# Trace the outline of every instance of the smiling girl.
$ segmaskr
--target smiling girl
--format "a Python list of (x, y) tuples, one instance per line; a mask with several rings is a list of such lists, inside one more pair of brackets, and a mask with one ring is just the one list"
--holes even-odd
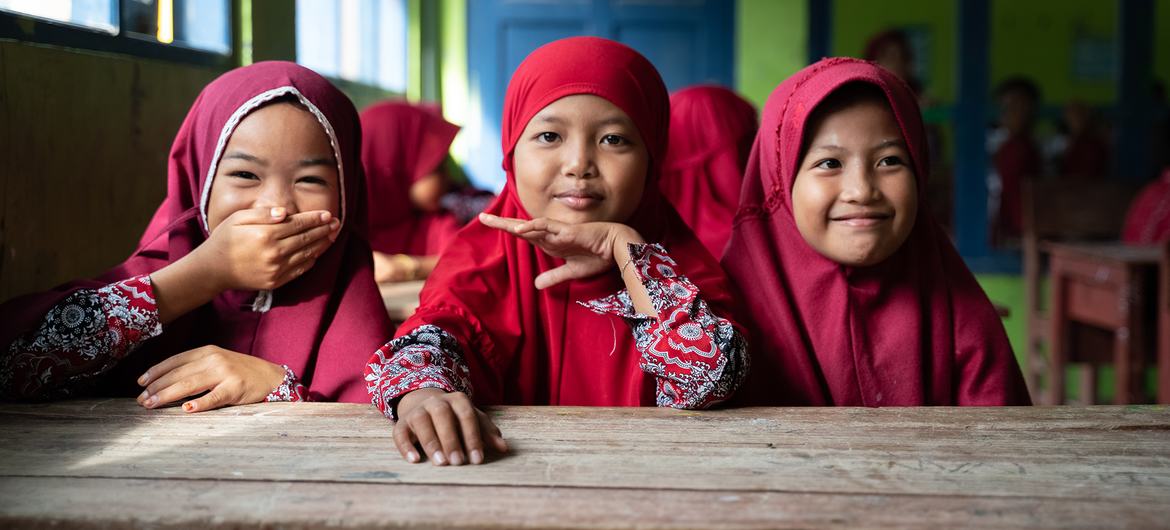
[(997, 313), (924, 203), (929, 164), (923, 122), (911, 88), (891, 73), (865, 60), (834, 58), (809, 66), (781, 84), (769, 98), (748, 167), (741, 202), (723, 262), (755, 319), (752, 339), (757, 351), (753, 372), (741, 396), (743, 403), (755, 405), (834, 405), (857, 406), (957, 405), (1022, 405), (1031, 403), (1018, 366)]
[(746, 344), (728, 316), (727, 282), (715, 261), (656, 189), (667, 140), (669, 101), (663, 82), (649, 61), (627, 46), (600, 38), (582, 37), (559, 40), (535, 50), (520, 66), (510, 82), (505, 101), (502, 135), (507, 183), (500, 197), (450, 245), (422, 293), (420, 309), (370, 361), (366, 374), (374, 404), (389, 417), (398, 417), (393, 438), (404, 459), (420, 462), (419, 448), (436, 465), (483, 462), (486, 438), (496, 451), (508, 449), (498, 430), (476, 404), (706, 407), (730, 397), (747, 370)]
[(231, 71), (207, 86), (195, 102), (174, 141), (168, 164), (168, 193), (141, 239), (139, 248), (125, 262), (91, 280), (72, 281), (49, 292), (18, 298), (0, 307), (4, 327), (0, 336), (0, 390), (8, 397), (36, 399), (87, 394), (138, 396), (138, 402), (149, 409), (180, 401), (187, 412), (262, 401), (330, 400), (363, 401), (367, 398), (359, 377), (364, 360), (384, 339), (390, 324), (373, 280), (369, 247), (360, 236), (365, 222), (358, 116), (347, 98), (322, 77), (293, 63), (267, 62)]

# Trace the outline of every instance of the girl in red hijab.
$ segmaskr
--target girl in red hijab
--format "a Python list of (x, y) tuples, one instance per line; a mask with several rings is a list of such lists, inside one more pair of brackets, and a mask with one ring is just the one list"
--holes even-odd
[(712, 254), (718, 257), (726, 244), (735, 210), (737, 206), (744, 168), (757, 127), (756, 111), (751, 104), (729, 89), (717, 86), (697, 86), (680, 90), (671, 96), (670, 141), (660, 185), (662, 192)]
[[(370, 244), (374, 252), (375, 276), (378, 281), (399, 281), (425, 278), (434, 267), (438, 254), (459, 228), (485, 207), (492, 198), (491, 194), (450, 190), (451, 185), (441, 166), (460, 127), (445, 121), (437, 109), (401, 101), (386, 101), (371, 106), (361, 113), (362, 135), (362, 162), (366, 172), (370, 221)], [(459, 206), (475, 203), (474, 212), (462, 218), (450, 209), (452, 200)]]
[(1170, 237), (1170, 168), (1165, 168), (1158, 179), (1143, 187), (1131, 204), (1125, 220), (1121, 237), (1124, 242), (1139, 245), (1151, 245), (1167, 241)]
[(96, 393), (137, 397), (142, 406), (153, 408), (207, 392), (182, 404), (187, 412), (261, 401), (331, 400), (356, 402), (369, 399), (359, 377), (364, 360), (382, 343), (390, 325), (372, 276), (370, 251), (361, 234), (365, 231), (364, 184), (359, 160), (360, 130), (353, 104), (324, 78), (291, 62), (263, 62), (228, 72), (207, 86), (192, 107), (174, 141), (168, 163), (168, 193), (129, 259), (95, 278), (67, 283), (49, 292), (17, 298), (0, 307), (0, 352), (0, 388), (8, 397), (39, 398)]
[(861, 59), (832, 58), (811, 65), (782, 83), (768, 99), (745, 177), (741, 202), (723, 264), (755, 317), (753, 371), (740, 397), (746, 405), (878, 406), (905, 405), (1028, 405), (1028, 393), (1001, 323), (993, 307), (923, 203), (928, 164), (923, 124), (912, 90), (892, 73)]
[(599, 38), (577, 36), (547, 44), (530, 54), (513, 75), (506, 94), (502, 130), (506, 187), (487, 212), (460, 232), (446, 251), (422, 292), (420, 308), (370, 360), (366, 373), (373, 402), (386, 416), (400, 418), (394, 428), (394, 440), (405, 460), (419, 462), (416, 441), (435, 465), (483, 462), (484, 437), (499, 451), (507, 448), (496, 427), (468, 400), (473, 394), (476, 404), (706, 407), (729, 398), (747, 371), (747, 348), (729, 314), (728, 284), (717, 263), (658, 192), (657, 180), (667, 143), (669, 99), (660, 76), (647, 59), (622, 44)]

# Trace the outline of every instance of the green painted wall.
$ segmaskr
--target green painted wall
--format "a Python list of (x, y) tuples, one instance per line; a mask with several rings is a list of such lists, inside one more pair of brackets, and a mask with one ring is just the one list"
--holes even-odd
[(768, 96), (780, 82), (806, 65), (808, 30), (807, 0), (737, 0), (736, 27), (735, 88), (756, 105), (757, 109), (762, 109)]
[(877, 2), (866, 0), (835, 0), (834, 5), (831, 44), (832, 53), (836, 55), (861, 57), (866, 44), (873, 35), (890, 28), (902, 28), (923, 34), (928, 44), (928, 57), (919, 57), (925, 66), (924, 87), (931, 98), (943, 103), (951, 103), (955, 100), (956, 88), (955, 56), (956, 50), (956, 2), (932, 0), (889, 0)]

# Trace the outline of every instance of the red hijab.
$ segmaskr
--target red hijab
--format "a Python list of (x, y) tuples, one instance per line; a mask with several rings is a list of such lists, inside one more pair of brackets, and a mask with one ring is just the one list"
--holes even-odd
[(4, 326), (0, 342), (5, 348), (17, 337), (34, 329), (50, 308), (75, 291), (96, 288), (136, 275), (150, 274), (185, 256), (208, 237), (206, 210), (214, 169), (233, 130), (248, 113), (276, 98), (294, 98), (316, 116), (331, 140), (341, 179), (341, 235), (309, 272), (271, 293), (266, 312), (252, 310), (257, 293), (229, 291), (166, 326), (162, 335), (149, 340), (122, 362), (107, 376), (105, 392), (133, 396), (136, 378), (149, 366), (189, 349), (210, 344), (290, 366), (307, 386), (311, 399), (362, 402), (369, 400), (361, 374), (369, 355), (383, 343), (391, 328), (373, 277), (370, 249), (360, 234), (365, 230), (364, 184), (359, 158), (360, 131), (357, 114), (350, 100), (325, 79), (307, 68), (288, 62), (262, 62), (228, 72), (205, 87), (193, 105), (174, 140), (168, 163), (168, 193), (140, 240), (139, 248), (124, 262), (93, 279), (72, 281), (47, 292), (14, 299), (0, 307)]
[(791, 196), (809, 116), (826, 97), (848, 83), (870, 83), (885, 93), (911, 154), (920, 202), (925, 198), (929, 165), (924, 128), (913, 92), (893, 74), (867, 61), (836, 58), (823, 60), (793, 75), (772, 93), (764, 109), (762, 126), (751, 154), (735, 224), (723, 263), (756, 321), (753, 332), (753, 369), (742, 402), (754, 405), (1022, 405), (1030, 402), (1019, 368), (995, 310), (925, 205), (920, 205), (912, 233), (900, 249), (882, 263), (868, 268), (843, 267), (818, 253), (799, 234), (792, 212)]
[[(603, 274), (538, 291), (534, 286), (535, 276), (564, 263), (509, 234), (487, 227), (475, 220), (457, 234), (455, 241), (445, 250), (422, 292), (420, 309), (398, 329), (399, 337), (424, 324), (435, 324), (454, 336), (466, 352), (477, 404), (634, 406), (655, 404), (655, 379), (638, 368), (640, 356), (627, 325), (616, 317), (599, 315), (577, 303), (610, 295), (625, 287), (616, 268)], [(547, 44), (528, 56), (513, 75), (506, 94), (502, 131), (506, 187), (486, 211), (499, 216), (530, 219), (518, 198), (512, 162), (513, 149), (530, 118), (552, 102), (569, 95), (590, 94), (604, 98), (624, 111), (633, 120), (646, 144), (651, 160), (647, 186), (636, 214), (627, 222), (648, 240), (663, 243), (717, 315), (728, 316), (727, 283), (717, 263), (658, 192), (655, 182), (667, 144), (669, 101), (663, 81), (649, 61), (628, 46), (596, 37), (574, 37)]]
[(428, 213), (416, 210), (409, 199), (410, 187), (421, 178), (436, 171), (446, 155), (460, 127), (445, 121), (437, 110), (400, 101), (387, 101), (373, 105), (360, 114), (363, 139), (361, 156), (367, 179), (371, 247), (377, 251), (390, 254), (436, 255), (460, 227), (454, 216), (447, 212)]
[(729, 236), (732, 221), (738, 202), (744, 166), (757, 128), (756, 112), (753, 106), (733, 91), (719, 86), (697, 86), (681, 90), (671, 96), (670, 140), (659, 188), (710, 252), (717, 256), (721, 254)]
[(1127, 214), (1122, 232), (1122, 240), (1127, 243), (1145, 245), (1160, 243), (1170, 239), (1170, 168), (1166, 168), (1158, 179), (1145, 186), (1134, 199)]

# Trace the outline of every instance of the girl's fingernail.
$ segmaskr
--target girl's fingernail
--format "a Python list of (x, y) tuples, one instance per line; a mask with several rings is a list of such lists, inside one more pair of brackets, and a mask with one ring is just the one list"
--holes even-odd
[(330, 224), (330, 229), (335, 230), (339, 229), (341, 225), (340, 220), (334, 219)]
[(149, 391), (148, 390), (144, 390), (138, 397), (139, 402), (143, 402), (148, 399), (149, 395)]
[(470, 462), (473, 464), (481, 464), (483, 460), (483, 455), (480, 450), (476, 449), (471, 451), (469, 457), (470, 455)]
[(188, 402), (183, 404), (183, 408), (186, 412), (190, 412), (195, 410), (195, 404), (192, 402)]
[(447, 462), (446, 458), (441, 451), (436, 451), (432, 456), (433, 462), (437, 465), (445, 465)]
[(148, 405), (152, 407), (156, 405), (158, 403), (159, 399), (156, 395), (152, 395), (148, 400)]
[(419, 460), (419, 455), (415, 452), (410, 450), (407, 454), (407, 458), (409, 462), (413, 463), (417, 463)]
[(273, 207), (270, 211), (271, 216), (274, 218), (278, 218), (284, 215), (286, 209), (282, 207)]
[(320, 218), (322, 222), (327, 222), (330, 220), (331, 216), (331, 212), (326, 211), (321, 214)]
[(455, 451), (450, 454), (450, 464), (457, 466), (463, 464), (463, 459), (461, 453), (457, 451)]
[(137, 381), (140, 386), (146, 384), (149, 379), (149, 372), (147, 372), (140, 376)]

